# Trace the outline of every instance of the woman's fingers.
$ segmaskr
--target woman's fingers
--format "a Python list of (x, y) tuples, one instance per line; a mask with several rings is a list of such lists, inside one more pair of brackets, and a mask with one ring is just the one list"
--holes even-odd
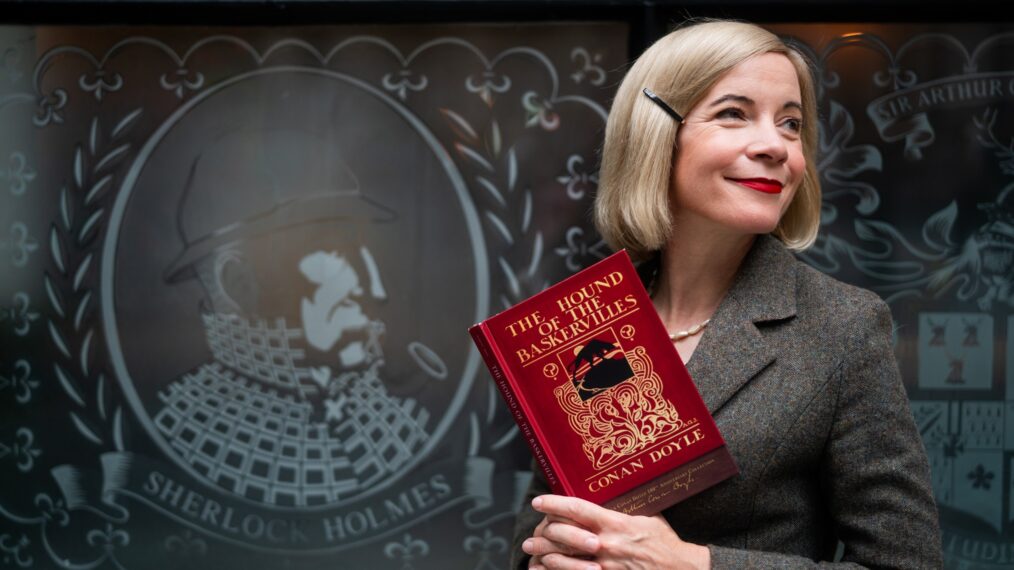
[(588, 555), (593, 555), (598, 550), (600, 543), (597, 535), (585, 529), (573, 525), (556, 522), (550, 522), (543, 530), (542, 536), (552, 542), (566, 546), (572, 551)]
[(567, 545), (553, 541), (543, 536), (544, 537), (533, 537), (525, 540), (522, 545), (522, 550), (526, 553), (535, 556), (543, 556), (554, 553), (559, 553), (569, 555), (585, 555), (585, 553), (574, 549)]
[(538, 537), (542, 535), (543, 529), (548, 525), (549, 521), (548, 517), (544, 517), (536, 527), (533, 532), (533, 536)]
[(534, 498), (532, 502), (533, 509), (546, 515), (551, 518), (555, 516), (573, 521), (577, 525), (595, 531), (608, 524), (614, 512), (579, 498), (554, 495), (543, 495)]
[(568, 556), (558, 553), (547, 555), (542, 558), (542, 565), (548, 570), (601, 570), (600, 566), (594, 562), (585, 559)]
[(555, 522), (559, 523), (563, 523), (578, 527), (581, 527), (581, 525), (571, 519), (561, 516), (548, 514), (544, 517), (544, 521), (546, 524)]
[(523, 542), (521, 550), (533, 556), (528, 567), (533, 570), (554, 570), (561, 569), (600, 570), (600, 566), (589, 559), (598, 549), (600, 544), (596, 535), (584, 527), (602, 523), (610, 512), (586, 501), (579, 499), (549, 495), (544, 495), (533, 500), (533, 507), (546, 515), (533, 531), (533, 536)]

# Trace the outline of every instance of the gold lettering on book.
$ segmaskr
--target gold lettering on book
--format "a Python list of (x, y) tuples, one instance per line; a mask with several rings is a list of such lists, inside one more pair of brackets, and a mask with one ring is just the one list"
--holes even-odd
[[(545, 354), (550, 353), (602, 326), (637, 310), (637, 302), (633, 295), (628, 294), (605, 305), (595, 298), (578, 308), (571, 308), (567, 314), (577, 319), (563, 326), (557, 316), (538, 325), (537, 333), (548, 332), (536, 341), (523, 348), (516, 349), (515, 353), (520, 364), (524, 366)], [(507, 327), (509, 331), (517, 322)]]
[(590, 492), (597, 492), (609, 486), (623, 478), (643, 469), (643, 460), (633, 460), (627, 464), (602, 474), (587, 485)]
[(602, 470), (644, 450), (659, 440), (683, 428), (685, 424), (672, 404), (664, 398), (662, 380), (655, 372), (645, 349), (639, 346), (624, 354), (635, 376), (583, 401), (572, 383), (562, 384), (553, 390), (558, 402), (567, 415), (569, 424), (583, 439), (582, 449), (596, 470)]
[(519, 333), (524, 332), (533, 328), (545, 321), (539, 311), (533, 311), (533, 312), (514, 322), (506, 326), (505, 329), (511, 333), (512, 337), (516, 337)]
[(649, 453), (651, 461), (655, 463), (662, 459), (671, 455), (704, 439), (705, 435), (700, 429), (695, 429), (691, 432), (683, 435)]
[(572, 291), (563, 297), (557, 300), (557, 304), (561, 311), (565, 312), (569, 311), (602, 294), (603, 290), (608, 289), (619, 284), (623, 281), (623, 274), (617, 270), (578, 289)]

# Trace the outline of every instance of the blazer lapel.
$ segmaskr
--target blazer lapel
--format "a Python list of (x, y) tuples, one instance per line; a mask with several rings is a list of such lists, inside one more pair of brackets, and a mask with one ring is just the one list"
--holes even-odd
[(796, 259), (773, 237), (764, 235), (758, 237), (747, 255), (733, 284), (714, 315), (688, 365), (688, 370), (709, 410), (713, 415), (742, 387), (777, 358), (776, 350), (762, 335), (756, 324), (792, 318), (796, 313)]

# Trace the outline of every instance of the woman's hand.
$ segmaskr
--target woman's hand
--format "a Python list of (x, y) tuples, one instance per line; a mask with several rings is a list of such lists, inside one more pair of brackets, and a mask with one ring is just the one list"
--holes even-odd
[[(562, 517), (546, 515), (533, 531), (533, 538), (544, 538), (544, 530), (550, 522), (554, 522), (576, 526), (580, 526), (570, 520)], [(569, 556), (589, 558), (589, 557), (574, 550), (564, 544), (545, 539), (544, 545), (547, 550), (564, 554)], [(533, 554), (529, 564), (529, 568), (545, 568), (541, 561), (541, 556)], [(530, 550), (525, 551), (531, 554)]]
[(532, 507), (547, 516), (528, 540), (522, 546), (525, 552), (533, 555), (530, 568), (573, 570), (620, 570), (672, 568), (677, 569), (710, 569), (710, 553), (706, 547), (683, 542), (662, 516), (647, 517), (625, 515), (577, 498), (549, 495), (534, 498)]

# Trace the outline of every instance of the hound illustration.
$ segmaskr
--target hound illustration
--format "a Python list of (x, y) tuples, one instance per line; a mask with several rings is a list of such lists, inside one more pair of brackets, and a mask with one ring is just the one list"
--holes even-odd
[(595, 359), (604, 360), (606, 355), (618, 347), (608, 342), (596, 339), (592, 339), (579, 351), (574, 360), (568, 367), (572, 374), (572, 381), (578, 384), (577, 373), (583, 362), (587, 362), (590, 368), (595, 366)]

